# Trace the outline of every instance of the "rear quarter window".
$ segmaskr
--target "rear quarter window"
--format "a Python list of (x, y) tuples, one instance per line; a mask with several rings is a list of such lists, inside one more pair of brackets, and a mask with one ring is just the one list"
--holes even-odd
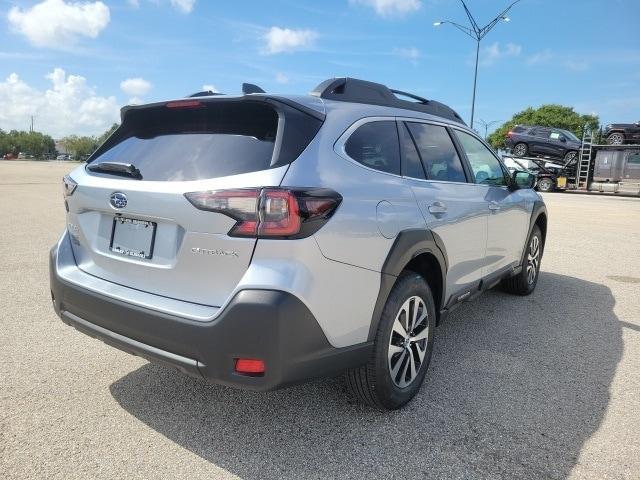
[(359, 163), (373, 169), (393, 174), (400, 175), (400, 149), (396, 121), (373, 121), (360, 126), (354, 131), (345, 144), (345, 151), (348, 156)]

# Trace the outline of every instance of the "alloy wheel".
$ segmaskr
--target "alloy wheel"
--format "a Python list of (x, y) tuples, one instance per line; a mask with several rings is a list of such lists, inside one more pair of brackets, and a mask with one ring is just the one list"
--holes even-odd
[(536, 281), (536, 276), (538, 272), (540, 255), (540, 250), (539, 239), (537, 235), (534, 235), (531, 240), (529, 247), (528, 255), (527, 260), (527, 280), (530, 286)]
[(515, 146), (514, 150), (514, 154), (517, 156), (524, 156), (526, 153), (526, 146), (523, 144), (519, 144)]
[(416, 378), (425, 358), (430, 333), (427, 320), (428, 314), (424, 301), (419, 296), (412, 296), (405, 301), (396, 316), (390, 337), (388, 351), (388, 365), (390, 374), (393, 381), (398, 387), (403, 388), (411, 384)]
[(618, 133), (613, 133), (607, 137), (608, 143), (611, 145), (620, 145), (624, 143), (624, 138), (622, 134)]

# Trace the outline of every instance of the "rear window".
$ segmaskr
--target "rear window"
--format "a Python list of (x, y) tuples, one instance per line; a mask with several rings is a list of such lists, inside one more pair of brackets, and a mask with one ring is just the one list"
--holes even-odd
[[(285, 130), (291, 132), (287, 141), (283, 138), (281, 148), (276, 148), (279, 120), (279, 114), (272, 105), (262, 102), (218, 101), (203, 104), (196, 108), (169, 108), (164, 105), (128, 111), (123, 126), (96, 153), (91, 163), (109, 162), (130, 163), (139, 170), (143, 180), (156, 181), (187, 181), (228, 176), (268, 169), (294, 160), (311, 140), (322, 123), (316, 119), (285, 105)], [(295, 125), (296, 122), (308, 122), (307, 128), (303, 125)], [(277, 149), (280, 154), (280, 159), (274, 153)]]

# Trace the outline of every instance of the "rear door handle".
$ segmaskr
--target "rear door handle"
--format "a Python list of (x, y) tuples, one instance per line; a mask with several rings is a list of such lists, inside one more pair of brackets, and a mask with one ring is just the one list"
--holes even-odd
[(500, 206), (497, 202), (493, 201), (491, 201), (488, 206), (489, 210), (494, 211), (499, 211), (501, 207)]
[(447, 208), (445, 204), (441, 202), (437, 201), (428, 206), (428, 209), (431, 214), (436, 215), (441, 215), (446, 213), (447, 212)]

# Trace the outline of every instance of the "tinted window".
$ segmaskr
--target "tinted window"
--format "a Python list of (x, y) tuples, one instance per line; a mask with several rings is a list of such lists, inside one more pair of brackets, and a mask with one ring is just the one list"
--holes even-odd
[(345, 150), (347, 155), (358, 162), (370, 168), (390, 173), (400, 174), (400, 159), (397, 127), (395, 121), (373, 121), (365, 124), (361, 126), (350, 136), (345, 145)]
[(640, 164), (640, 153), (633, 153), (628, 156), (628, 161), (627, 159), (628, 164), (632, 164), (637, 165), (635, 164)]
[(402, 164), (402, 175), (408, 177), (422, 179), (426, 179), (426, 178), (423, 166), (412, 137), (405, 124), (402, 124), (401, 140), (403, 157)]
[(103, 162), (121, 162), (133, 164), (140, 170), (143, 180), (162, 181), (185, 181), (233, 175), (267, 169), (271, 166), (278, 124), (278, 114), (271, 106), (258, 103), (221, 102), (214, 104), (188, 109), (159, 107), (128, 112), (124, 124), (92, 160), (92, 164)]
[(429, 179), (442, 181), (467, 182), (462, 165), (451, 139), (445, 127), (419, 123), (406, 123), (416, 144)]
[(473, 136), (457, 130), (456, 134), (469, 161), (474, 176), (475, 183), (502, 186), (507, 184), (502, 167), (497, 159), (485, 145)]
[(521, 126), (515, 126), (511, 131), (515, 133), (519, 133), (525, 131), (525, 127)]

